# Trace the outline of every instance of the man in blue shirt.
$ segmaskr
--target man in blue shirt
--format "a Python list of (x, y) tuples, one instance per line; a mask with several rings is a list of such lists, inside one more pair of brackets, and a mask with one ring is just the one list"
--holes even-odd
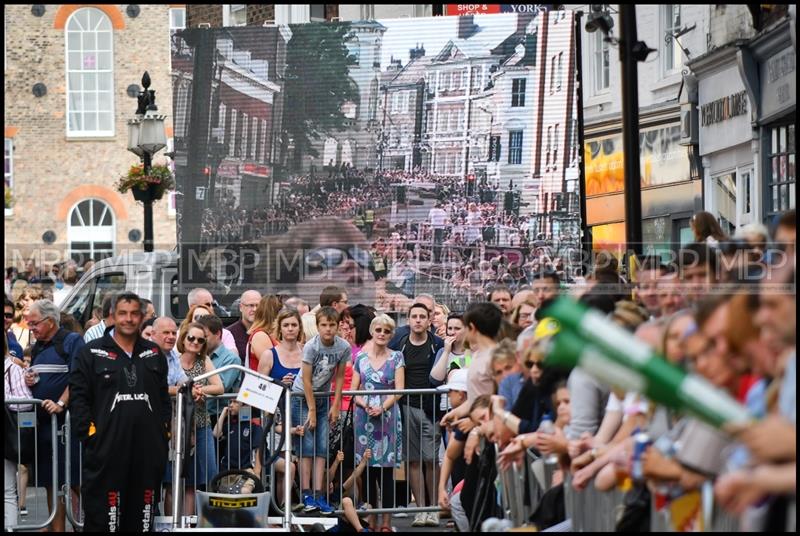
[(162, 351), (166, 357), (168, 366), (168, 372), (167, 383), (170, 396), (175, 396), (178, 390), (178, 386), (188, 380), (180, 364), (180, 357), (175, 348), (177, 337), (178, 328), (174, 320), (168, 317), (158, 317), (153, 324), (152, 341), (156, 343)]
[[(207, 350), (215, 369), (219, 369), (227, 365), (242, 365), (241, 358), (222, 343), (222, 335), (223, 325), (221, 320), (216, 315), (206, 315), (199, 318), (197, 322), (204, 326), (207, 339)], [(220, 377), (224, 388), (224, 393), (232, 393), (236, 392), (240, 383), (241, 371), (233, 369), (220, 373)], [(228, 403), (228, 399), (215, 398), (207, 401), (207, 409), (212, 419), (212, 423), (216, 422), (217, 417)]]
[[(51, 415), (57, 415), (57, 425), (60, 429), (65, 422), (66, 408), (70, 398), (69, 381), (72, 364), (85, 345), (83, 340), (79, 334), (70, 332), (60, 327), (60, 311), (50, 300), (38, 300), (32, 304), (26, 317), (26, 322), (37, 342), (32, 349), (32, 364), (25, 377), (26, 384), (30, 387), (33, 397), (43, 401), (38, 411), (39, 423), (37, 434), (37, 473), (34, 477), (35, 486), (47, 488), (48, 505), (52, 504), (53, 485), (52, 480), (52, 462), (54, 443), (51, 425)], [(57, 508), (54, 519), (50, 527), (53, 532), (65, 532), (65, 509), (63, 501), (57, 501)], [(65, 448), (56, 442), (59, 472), (57, 483), (59, 490), (65, 482)], [(77, 470), (79, 466), (77, 442), (72, 443), (72, 482), (77, 484), (80, 480)]]

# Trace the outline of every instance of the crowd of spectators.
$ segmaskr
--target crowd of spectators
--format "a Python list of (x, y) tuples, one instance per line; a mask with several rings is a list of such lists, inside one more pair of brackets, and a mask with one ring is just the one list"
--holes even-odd
[[(242, 380), (236, 372), (193, 385), (195, 454), (189, 462), (192, 490), (205, 488), (215, 472), (234, 465), (260, 476), (274, 463), (278, 477), (292, 480), (293, 501), (304, 513), (330, 516), (342, 511), (341, 527), (392, 531), (392, 516), (370, 514), (373, 508), (404, 508), (414, 503), (412, 526), (440, 527), (445, 513), (459, 531), (481, 530), (487, 520), (505, 515), (494, 486), (508, 468), (532, 456), (553, 475), (540, 496), (523, 498), (532, 511), (527, 521), (542, 529), (571, 527), (564, 506), (565, 489), (626, 492), (619, 529), (649, 530), (652, 505), (685, 504), (710, 482), (719, 508), (736, 518), (740, 530), (793, 530), (796, 487), (796, 213), (790, 210), (777, 221), (770, 236), (762, 226), (749, 226), (732, 239), (717, 231), (703, 212), (691, 219), (696, 241), (680, 249), (675, 263), (664, 264), (656, 255), (640, 258), (629, 279), (611, 253), (598, 255), (587, 278), (567, 288), (557, 270), (536, 271), (531, 278), (507, 259), (479, 260), (474, 270), (456, 272), (452, 286), (470, 301), (460, 310), (417, 292), (405, 314), (404, 325), (368, 304), (350, 304), (346, 287), (326, 286), (314, 308), (297, 297), (264, 295), (249, 289), (239, 299), (240, 320), (225, 330), (215, 314), (215, 299), (207, 289), (195, 289), (187, 295), (190, 309), (185, 319), (173, 319), (142, 308), (141, 332), (157, 344), (169, 364), (168, 387), (172, 395), (185, 380), (234, 362), (276, 378), (293, 391), (291, 424), (274, 415), (276, 425), (293, 443), (291, 461), (268, 456), (275, 444), (264, 443), (260, 419), (246, 423), (253, 435), (231, 431), (230, 422), (241, 423), (239, 405), (214, 400), (213, 395), (236, 393)], [(548, 315), (548, 307), (565, 295), (604, 315), (607, 323), (593, 323), (592, 330), (624, 331), (677, 368), (706, 382), (709, 398), (725, 392), (753, 417), (748, 424), (718, 428), (679, 407), (665, 407), (631, 387), (636, 382), (592, 367), (567, 368), (554, 364), (551, 343), (565, 328)], [(113, 336), (115, 313), (109, 305), (83, 327), (68, 315), (52, 316), (55, 309), (34, 265), (20, 274), (26, 285), (6, 282), (15, 299), (6, 299), (6, 369), (23, 376), (34, 397), (45, 399), (39, 410), (63, 416), (66, 405), (52, 394), (66, 387), (70, 375), (37, 367), (53, 347), (68, 364), (94, 336), (89, 328), (107, 340)], [(6, 462), (6, 526), (23, 513), (29, 467)], [(20, 494), (10, 512), (9, 473)], [(57, 511), (52, 528), (64, 530), (64, 506)], [(349, 389), (366, 389), (370, 396), (341, 396)], [(31, 378), (37, 371), (49, 391), (43, 393)], [(13, 382), (6, 381), (6, 396), (21, 396)], [(636, 444), (643, 432), (651, 439), (645, 448)], [(43, 447), (37, 454), (42, 464), (51, 451)], [(405, 396), (380, 391), (416, 389)], [(394, 481), (407, 481), (405, 497)], [(402, 249), (402, 244), (382, 242), (384, 247)], [(186, 501), (186, 513), (192, 514), (193, 501)], [(490, 290), (477, 297), (472, 288)], [(35, 473), (31, 485), (42, 485)], [(70, 343), (50, 344), (59, 337)]]

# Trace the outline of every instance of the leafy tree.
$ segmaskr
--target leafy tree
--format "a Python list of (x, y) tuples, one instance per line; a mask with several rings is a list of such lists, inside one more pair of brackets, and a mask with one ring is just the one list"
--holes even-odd
[(349, 66), (355, 63), (355, 58), (350, 56), (345, 44), (350, 33), (350, 24), (310, 23), (291, 26), (292, 37), (288, 44), (282, 143), (282, 159), (284, 163), (289, 142), (293, 142), (292, 168), (300, 169), (302, 155), (318, 156), (318, 152), (312, 146), (314, 140), (319, 140), (326, 134), (335, 130), (341, 131), (346, 128), (346, 119), (341, 108), (346, 102), (358, 100), (358, 88), (349, 76)]

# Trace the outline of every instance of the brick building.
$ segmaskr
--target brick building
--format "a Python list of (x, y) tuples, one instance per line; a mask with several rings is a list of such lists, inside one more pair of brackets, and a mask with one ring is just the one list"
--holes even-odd
[[(6, 265), (20, 265), (23, 259), (37, 253), (41, 264), (62, 261), (71, 256), (80, 262), (142, 249), (143, 209), (130, 195), (117, 193), (114, 184), (139, 159), (127, 150), (127, 120), (134, 116), (143, 72), (149, 72), (160, 113), (167, 115), (167, 134), (171, 137), (172, 113), (169, 35), (171, 14), (169, 5), (122, 6), (118, 5), (6, 5), (4, 9), (5, 27), (5, 150), (6, 168), (5, 251)], [(171, 249), (176, 241), (175, 215), (169, 196), (154, 205), (154, 237), (157, 249)], [(154, 158), (156, 164), (167, 160), (163, 151)]]

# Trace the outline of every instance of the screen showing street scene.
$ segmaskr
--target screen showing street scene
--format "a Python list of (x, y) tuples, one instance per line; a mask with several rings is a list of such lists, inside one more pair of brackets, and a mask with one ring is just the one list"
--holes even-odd
[(345, 286), (351, 303), (363, 303), (388, 311), (406, 311), (415, 295), (427, 292), (456, 311), (499, 284), (514, 290), (530, 283), (537, 271), (556, 271), (568, 282), (580, 267), (579, 153), (574, 22), (572, 11), (542, 11), (531, 13), (185, 30), (172, 35), (175, 167), (182, 285), (210, 284), (231, 303), (246, 287), (316, 302), (327, 285)]

